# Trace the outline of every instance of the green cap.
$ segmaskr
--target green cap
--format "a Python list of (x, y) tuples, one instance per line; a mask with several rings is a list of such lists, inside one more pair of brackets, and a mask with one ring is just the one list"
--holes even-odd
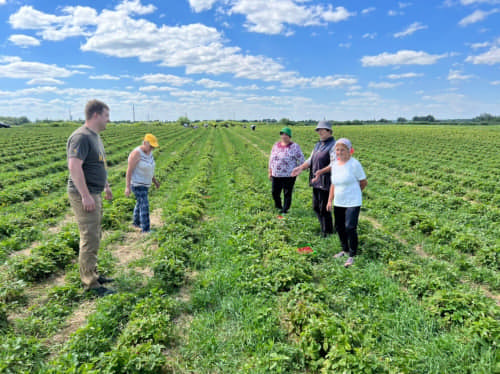
[(283, 134), (285, 134), (289, 136), (290, 137), (292, 137), (292, 131), (289, 127), (285, 127), (280, 130), (280, 135)]

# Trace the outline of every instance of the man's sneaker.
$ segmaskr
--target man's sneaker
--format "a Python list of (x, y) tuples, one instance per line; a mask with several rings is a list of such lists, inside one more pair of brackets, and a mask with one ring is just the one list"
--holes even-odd
[(107, 278), (101, 275), (99, 275), (98, 281), (100, 284), (111, 283), (115, 281), (113, 278)]
[(114, 294), (116, 293), (116, 291), (109, 289), (105, 287), (101, 286), (101, 287), (90, 289), (86, 292), (88, 292), (92, 293), (99, 297), (102, 297)]
[(344, 265), (346, 268), (351, 266), (353, 263), (353, 257), (349, 257), (345, 264)]
[(339, 258), (345, 255), (346, 253), (343, 251), (342, 251), (338, 253), (333, 257), (335, 258)]

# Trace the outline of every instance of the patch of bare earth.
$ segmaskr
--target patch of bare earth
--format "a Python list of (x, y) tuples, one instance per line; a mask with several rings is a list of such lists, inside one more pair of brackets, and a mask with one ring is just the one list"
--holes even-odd
[[(142, 233), (138, 230), (134, 230), (126, 233), (121, 243), (110, 247), (111, 252), (118, 260), (118, 267), (124, 267), (133, 261), (141, 259), (144, 255), (143, 247), (147, 246), (151, 249), (150, 242), (148, 235)], [(96, 304), (96, 300), (92, 299), (84, 302), (79, 305), (68, 318), (63, 328), (50, 339), (50, 344), (55, 343), (60, 345), (67, 341), (72, 334), (87, 323), (88, 316), (95, 311)], [(150, 218), (152, 228), (160, 227), (162, 223), (161, 216), (161, 209), (157, 209), (152, 212)]]
[[(47, 232), (51, 235), (55, 235), (61, 231), (63, 227), (71, 223), (76, 222), (73, 214), (68, 213), (64, 218), (55, 225), (48, 228)], [(31, 255), (31, 251), (36, 247), (41, 244), (40, 241), (33, 241), (27, 248), (11, 253), (9, 257), (15, 257), (20, 255), (23, 256), (27, 256)]]
[(70, 335), (77, 331), (81, 327), (87, 322), (88, 316), (94, 312), (96, 308), (95, 300), (86, 300), (80, 304), (78, 309), (75, 310), (71, 316), (67, 319), (65, 327), (53, 336), (50, 339), (50, 345), (59, 345), (64, 343)]

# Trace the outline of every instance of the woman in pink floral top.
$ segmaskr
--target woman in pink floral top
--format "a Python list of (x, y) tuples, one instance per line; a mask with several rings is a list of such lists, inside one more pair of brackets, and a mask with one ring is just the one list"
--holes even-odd
[[(272, 195), (275, 203), (275, 207), (280, 210), (280, 213), (287, 213), (291, 205), (293, 189), (296, 177), (291, 176), (292, 170), (304, 162), (304, 156), (299, 145), (291, 141), (292, 131), (290, 128), (286, 127), (280, 131), (281, 141), (275, 143), (272, 149), (269, 161), (269, 178), (272, 182)], [(281, 199), (281, 192), (284, 191), (284, 200), (283, 205)]]

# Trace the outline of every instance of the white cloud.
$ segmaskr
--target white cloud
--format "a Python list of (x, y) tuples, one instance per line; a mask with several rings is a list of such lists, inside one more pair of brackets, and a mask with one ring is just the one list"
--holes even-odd
[(267, 34), (279, 34), (290, 35), (294, 33), (285, 25), (304, 26), (322, 25), (325, 22), (331, 22), (335, 23), (346, 20), (356, 14), (353, 12), (349, 12), (345, 7), (339, 6), (333, 8), (332, 6), (308, 5), (306, 0), (234, 0), (230, 1), (220, 0), (189, 0), (191, 7), (194, 11), (199, 12), (210, 9), (218, 2), (221, 4), (220, 11), (229, 15), (240, 14), (246, 17), (245, 27), (250, 31)]
[(404, 15), (404, 12), (401, 11), (389, 10), (387, 14), (389, 15), (387, 16), (393, 16)]
[[(268, 57), (244, 54), (239, 47), (228, 46), (227, 41), (223, 34), (214, 28), (199, 24), (176, 26), (157, 25), (147, 20), (134, 18), (128, 13), (135, 12), (144, 13), (152, 10), (152, 8), (144, 7), (138, 1), (126, 2), (127, 6), (118, 5), (114, 10), (104, 10), (96, 17), (76, 17), (77, 12), (62, 8), (66, 15), (57, 16), (37, 11), (31, 7), (21, 7), (19, 11), (9, 17), (13, 27), (35, 29), (43, 38), (52, 39), (54, 31), (62, 38), (79, 33), (86, 36), (86, 42), (80, 46), (83, 52), (95, 52), (114, 57), (125, 58), (137, 57), (141, 62), (157, 62), (164, 67), (184, 67), (187, 74), (232, 74), (238, 78), (278, 82), (300, 77), (296, 71), (286, 71), (282, 64)], [(74, 33), (62, 32), (69, 24), (78, 26)], [(318, 12), (331, 8), (307, 8), (310, 13), (314, 9)], [(84, 8), (86, 13), (94, 15), (96, 11), (91, 8)], [(239, 0), (237, 4), (250, 6), (254, 4)], [(318, 21), (319, 14), (314, 21)]]
[(82, 64), (78, 64), (74, 65), (68, 65), (69, 68), (76, 69), (94, 69), (94, 67), (90, 65)]
[(353, 77), (345, 76), (327, 76), (323, 77), (313, 77), (309, 78), (299, 77), (292, 78), (283, 82), (284, 87), (294, 87), (298, 86), (302, 87), (323, 88), (339, 88), (356, 84), (357, 83), (357, 79)]
[(0, 59), (0, 78), (29, 79), (35, 79), (40, 77), (49, 78), (64, 78), (75, 74), (75, 72), (55, 65), (51, 65), (38, 62), (33, 62), (23, 61), (20, 57), (5, 56)]
[(476, 56), (468, 56), (466, 59), (467, 62), (470, 62), (474, 64), (483, 64), (490, 65), (499, 64), (500, 62), (500, 47), (496, 46), (492, 46), (488, 51)]
[(97, 21), (97, 13), (95, 9), (81, 6), (71, 7), (70, 6), (62, 8), (63, 16), (58, 16), (41, 12), (35, 9), (31, 6), (22, 6), (18, 11), (9, 17), (9, 22), (14, 29), (21, 29), (38, 30), (38, 33), (43, 39), (55, 41), (63, 40), (69, 37), (82, 35), (89, 36), (89, 26), (95, 25)]
[(218, 0), (189, 0), (189, 3), (192, 9), (196, 12), (201, 12), (212, 8), (213, 6), (217, 1)]
[(402, 84), (399, 82), (370, 82), (368, 86), (368, 87), (372, 88), (376, 88), (387, 89), (396, 87)]
[(398, 2), (398, 4), (399, 8), (403, 9), (408, 7), (412, 5), (412, 3), (410, 2)]
[(7, 1), (8, 0), (0, 0), (0, 6), (3, 5), (5, 5)]
[(401, 79), (412, 78), (424, 76), (422, 75), (424, 74), (420, 73), (408, 72), (410, 73), (395, 74), (391, 74), (386, 77), (389, 79), (394, 79), (392, 80)]
[(362, 35), (362, 38), (367, 39), (375, 39), (377, 35), (376, 31), (371, 33), (366, 33)]
[(339, 47), (344, 48), (350, 48), (352, 44), (353, 43), (348, 42), (346, 43), (339, 43)]
[(496, 80), (498, 81), (493, 81), (489, 83), (492, 85), (500, 85), (500, 80)]
[(334, 9), (330, 8), (327, 9), (322, 11), (321, 16), (322, 19), (328, 22), (339, 22), (347, 20), (350, 17), (355, 15), (355, 13), (354, 12), (350, 12), (345, 8), (341, 6), (339, 6)]
[(164, 83), (169, 84), (175, 86), (182, 86), (191, 83), (192, 79), (181, 77), (174, 75), (157, 73), (159, 74), (149, 74), (134, 78), (137, 81), (143, 81), (147, 83), (153, 84)]
[(455, 70), (451, 69), (449, 71), (448, 78), (446, 78), (450, 81), (460, 81), (467, 80), (471, 79), (475, 77), (474, 75), (469, 75), (463, 74), (463, 72), (459, 70)]
[(204, 78), (197, 81), (197, 84), (201, 85), (207, 88), (220, 88), (231, 87), (231, 84), (227, 83), (228, 82), (217, 81), (205, 78)]
[(360, 12), (363, 14), (368, 14), (376, 10), (376, 8), (374, 7), (369, 7), (364, 9)]
[(484, 4), (499, 4), (500, 2), (500, 0), (460, 0), (460, 3), (463, 5)]
[(103, 74), (101, 75), (93, 75), (89, 76), (89, 79), (96, 80), (120, 80), (120, 77), (114, 76), (107, 74)]
[(399, 38), (403, 37), (408, 36), (420, 30), (426, 29), (429, 27), (426, 25), (421, 24), (423, 23), (418, 22), (414, 22), (405, 29), (404, 31), (398, 32), (393, 35), (395, 38)]
[(477, 43), (472, 43), (468, 44), (472, 49), (476, 49), (485, 48), (491, 45), (491, 43), (489, 42), (479, 42)]
[(448, 56), (448, 54), (436, 55), (429, 54), (423, 51), (405, 50), (401, 50), (395, 53), (390, 53), (386, 52), (373, 56), (364, 56), (361, 60), (363, 66), (378, 66), (401, 65), (428, 65), (435, 64), (438, 60)]
[(149, 14), (155, 11), (156, 7), (151, 4), (146, 6), (142, 5), (140, 0), (125, 0), (115, 7), (118, 12), (122, 12), (126, 14), (135, 14), (142, 15)]
[(490, 15), (499, 12), (499, 9), (493, 9), (489, 11), (475, 10), (474, 12), (460, 20), (458, 24), (463, 27), (468, 26), (468, 25), (482, 21)]
[(24, 48), (34, 46), (38, 46), (40, 45), (40, 41), (36, 38), (27, 35), (19, 34), (14, 34), (10, 36), (8, 40), (14, 44)]
[[(235, 90), (240, 91), (248, 91), (248, 90), (252, 91), (256, 90), (260, 90), (261, 88), (255, 84), (251, 84), (253, 85), (241, 86), (239, 86), (235, 87)], [(267, 87), (263, 88), (268, 90), (272, 89), (275, 89), (276, 87), (269, 86)]]
[(151, 85), (147, 86), (144, 86), (139, 88), (140, 91), (145, 92), (157, 92), (168, 91), (168, 92), (177, 90), (177, 88), (166, 86), (162, 86)]
[(27, 82), (28, 85), (39, 85), (39, 86), (43, 85), (47, 86), (58, 85), (62, 85), (65, 83), (62, 81), (57, 79), (51, 78), (34, 78)]

